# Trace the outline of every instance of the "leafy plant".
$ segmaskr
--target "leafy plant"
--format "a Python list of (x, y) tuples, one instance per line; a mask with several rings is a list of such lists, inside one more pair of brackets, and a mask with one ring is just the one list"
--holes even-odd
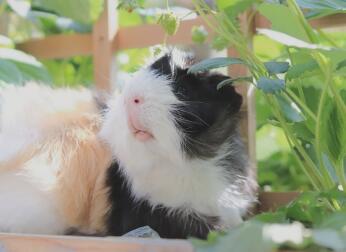
[[(346, 188), (344, 165), (346, 142), (345, 133), (342, 129), (346, 126), (346, 106), (341, 93), (342, 88), (337, 83), (342, 81), (344, 77), (337, 73), (346, 57), (346, 50), (332, 45), (325, 46), (321, 44), (321, 39), (308, 23), (297, 3), (293, 0), (287, 0), (285, 4), (279, 2), (275, 3), (261, 3), (254, 1), (249, 2), (259, 4), (258, 8), (261, 13), (271, 20), (274, 30), (262, 29), (257, 32), (285, 46), (287, 53), (286, 61), (278, 61), (273, 59), (269, 62), (262, 62), (248, 47), (247, 37), (240, 30), (236, 22), (235, 13), (228, 12), (228, 5), (224, 6), (219, 1), (219, 11), (215, 12), (203, 1), (195, 0), (197, 11), (203, 16), (210, 27), (237, 49), (243, 64), (247, 66), (254, 79), (254, 85), (264, 93), (267, 103), (272, 109), (274, 120), (283, 130), (296, 160), (300, 167), (308, 177), (314, 188), (320, 191), (329, 190), (337, 185)], [(322, 80), (320, 98), (313, 108), (308, 104), (304, 94), (302, 82), (306, 80), (305, 73), (309, 72), (311, 80), (318, 76)], [(224, 58), (203, 61), (194, 67), (203, 70), (232, 64), (232, 61), (239, 59)], [(294, 25), (287, 27), (277, 15), (281, 14), (289, 17)], [(306, 139), (297, 132), (297, 128), (302, 128), (306, 131), (305, 135), (311, 135), (311, 139)], [(336, 200), (331, 203), (335, 209), (339, 209), (342, 203)], [(234, 2), (242, 11), (244, 2), (239, 3)], [(212, 19), (207, 17), (206, 12), (211, 15)], [(308, 143), (310, 150), (304, 148)], [(307, 2), (299, 1), (302, 5)], [(314, 6), (309, 6), (310, 10)]]

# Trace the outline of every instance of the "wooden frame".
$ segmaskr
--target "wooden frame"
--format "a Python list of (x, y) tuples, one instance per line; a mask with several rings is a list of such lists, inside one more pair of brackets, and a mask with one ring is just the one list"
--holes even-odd
[[(160, 25), (143, 25), (125, 28), (118, 28), (116, 10), (116, 0), (105, 0), (105, 9), (99, 20), (94, 26), (91, 34), (54, 35), (41, 39), (37, 39), (18, 44), (18, 48), (35, 56), (40, 59), (66, 58), (79, 55), (92, 55), (94, 60), (95, 86), (100, 89), (110, 90), (110, 83), (112, 55), (115, 51), (132, 48), (146, 47), (161, 43), (165, 35)], [(44, 251), (120, 251), (133, 252), (137, 251), (172, 252), (179, 251), (192, 252), (193, 248), (189, 242), (181, 240), (113, 238), (98, 238), (51, 236), (8, 234), (2, 233), (0, 237), (0, 252), (31, 251), (39, 252)], [(247, 143), (252, 165), (256, 167), (255, 138), (256, 127), (254, 94), (253, 89), (240, 89), (245, 99), (243, 110), (248, 115), (244, 117), (243, 123), (244, 135)], [(259, 198), (260, 203), (256, 211), (259, 212), (271, 210), (287, 203), (296, 197), (298, 193), (260, 193)], [(190, 33), (192, 26), (203, 24), (203, 20), (199, 17), (192, 20), (183, 21), (177, 34), (168, 38), (167, 43), (172, 44), (192, 44)], [(325, 18), (312, 21), (313, 26), (322, 28), (346, 25), (346, 14), (339, 14)], [(266, 28), (270, 26), (270, 21), (257, 14), (252, 25), (246, 24), (246, 18), (240, 18), (241, 25), (248, 28), (247, 32), (252, 32), (257, 28)], [(233, 67), (228, 72), (233, 76), (246, 74), (246, 69), (239, 67)], [(228, 55), (233, 56), (237, 53), (231, 47), (228, 51)], [(213, 33), (206, 25), (210, 39)]]

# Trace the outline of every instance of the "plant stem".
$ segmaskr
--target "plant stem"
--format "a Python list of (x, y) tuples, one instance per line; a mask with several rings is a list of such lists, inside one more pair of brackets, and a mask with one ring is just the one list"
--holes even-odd
[(277, 118), (279, 120), (280, 124), (288, 138), (294, 145), (297, 149), (296, 151), (299, 151), (299, 155), (304, 159), (307, 165), (302, 169), (307, 169), (306, 172), (307, 173), (310, 180), (319, 190), (323, 190), (328, 188), (328, 187), (324, 182), (323, 178), (319, 172), (319, 170), (308, 155), (296, 138), (292, 133), (286, 123), (279, 110), (278, 109), (279, 105), (278, 105), (276, 100), (274, 100), (272, 96), (267, 95), (268, 98), (274, 114)]

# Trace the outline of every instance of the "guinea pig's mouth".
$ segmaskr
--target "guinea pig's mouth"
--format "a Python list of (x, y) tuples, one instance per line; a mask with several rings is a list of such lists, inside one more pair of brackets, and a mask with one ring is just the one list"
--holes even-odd
[(140, 141), (144, 142), (154, 138), (152, 134), (142, 125), (136, 117), (133, 117), (129, 116), (128, 120), (128, 124), (131, 132), (134, 136), (134, 137)]

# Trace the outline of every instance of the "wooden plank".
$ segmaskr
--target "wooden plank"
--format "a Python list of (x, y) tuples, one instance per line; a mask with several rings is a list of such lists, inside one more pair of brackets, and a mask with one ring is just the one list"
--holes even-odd
[[(240, 127), (241, 133), (245, 141), (248, 151), (250, 161), (250, 165), (253, 170), (255, 177), (257, 173), (256, 160), (256, 119), (255, 94), (255, 89), (246, 85), (242, 85), (236, 87), (238, 91), (242, 94), (243, 98), (243, 104), (242, 106), (243, 116)], [(248, 17), (252, 15), (250, 11), (245, 13), (239, 17), (240, 26), (242, 30), (247, 36), (252, 37), (254, 33), (255, 27), (255, 22), (251, 22), (251, 18)], [(228, 70), (229, 75), (233, 78), (249, 75), (249, 70), (243, 65), (232, 65)], [(230, 57), (239, 57), (238, 53), (232, 48), (227, 49), (227, 55)], [(247, 46), (252, 47), (251, 43)]]
[(59, 35), (51, 35), (42, 39), (35, 39), (20, 43), (16, 45), (17, 48), (31, 54), (40, 59), (53, 59), (66, 58), (74, 56), (83, 55), (90, 55), (92, 51), (92, 38), (91, 34), (61, 34)]
[(259, 202), (257, 212), (259, 213), (269, 211), (273, 211), (282, 206), (286, 205), (290, 202), (295, 199), (299, 196), (299, 192), (260, 192), (259, 197)]
[[(52, 35), (42, 39), (31, 40), (17, 45), (18, 48), (35, 56), (41, 59), (66, 58), (78, 55), (92, 55), (92, 36), (89, 34), (63, 34), (61, 35)], [(134, 27), (123, 28), (119, 29), (117, 35), (112, 43), (113, 50), (118, 49), (125, 49), (145, 47), (162, 43), (165, 35), (162, 29), (159, 25), (154, 24), (152, 25), (142, 25)], [(195, 19), (181, 22), (180, 28), (176, 35), (168, 37), (167, 44), (187, 44), (192, 43), (191, 38), (191, 26), (204, 24), (202, 18), (199, 17)], [(315, 20), (311, 22), (314, 27), (325, 28), (327, 27), (346, 26), (346, 14), (339, 14)], [(256, 15), (256, 28), (270, 28), (270, 22), (262, 16)], [(205, 25), (205, 26), (209, 33), (209, 40), (211, 37), (212, 31)]]
[(105, 0), (105, 8), (102, 14), (99, 19), (95, 24), (93, 28), (92, 39), (92, 49), (94, 72), (94, 80), (95, 84), (98, 89), (103, 90), (109, 91), (111, 88), (111, 80), (112, 62), (114, 50), (113, 51), (112, 45), (118, 28), (117, 23), (117, 12), (116, 14), (117, 0)]
[(49, 251), (60, 252), (92, 252), (96, 251), (103, 252), (112, 252), (116, 251), (133, 252), (193, 252), (194, 250), (191, 244), (184, 240), (153, 239), (145, 238), (132, 238), (110, 237), (103, 238), (85, 237), (58, 236), (36, 235), (28, 235), (14, 234), (0, 233), (0, 251), (3, 252), (45, 252)]
[[(136, 48), (140, 48), (147, 47), (163, 43), (165, 37), (165, 33), (161, 26), (157, 24), (146, 24), (133, 27), (121, 28), (113, 44), (113, 48), (118, 50)], [(204, 24), (202, 17), (197, 17), (197, 18), (189, 20), (182, 21), (179, 28), (177, 33), (175, 35), (167, 37), (167, 43), (172, 45), (177, 44), (192, 44), (191, 28), (194, 26), (199, 26)], [(208, 32), (208, 42), (212, 37), (213, 31), (206, 25), (204, 26)]]

